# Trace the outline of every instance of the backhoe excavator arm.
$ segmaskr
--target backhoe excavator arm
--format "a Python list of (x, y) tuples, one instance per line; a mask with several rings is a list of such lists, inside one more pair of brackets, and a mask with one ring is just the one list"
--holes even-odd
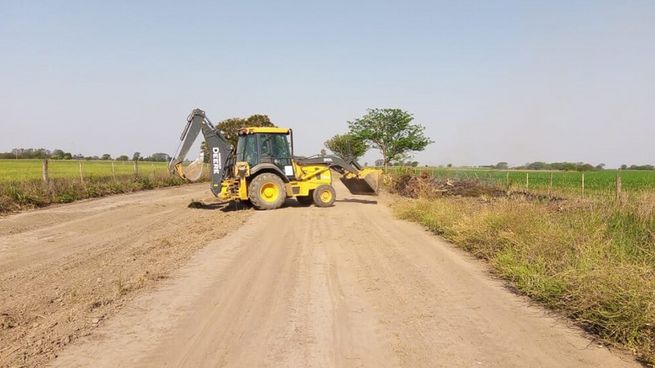
[(219, 130), (215, 128), (206, 116), (204, 111), (198, 109), (194, 109), (187, 119), (187, 124), (180, 138), (181, 143), (175, 155), (171, 160), (169, 164), (169, 171), (176, 174), (185, 179), (195, 181), (200, 177), (191, 178), (186, 174), (182, 165), (190, 149), (197, 138), (200, 132), (202, 132), (210, 154), (210, 164), (211, 190), (214, 195), (218, 195), (221, 190), (221, 184), (227, 175), (234, 162), (231, 145)]

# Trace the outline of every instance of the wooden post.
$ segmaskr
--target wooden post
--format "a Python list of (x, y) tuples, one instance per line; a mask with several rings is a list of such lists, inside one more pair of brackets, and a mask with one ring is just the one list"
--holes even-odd
[(43, 159), (42, 164), (42, 178), (43, 182), (47, 185), (49, 184), (48, 162), (48, 159)]
[(551, 170), (550, 175), (550, 183), (548, 185), (548, 197), (549, 199), (553, 192), (553, 173)]
[(586, 173), (582, 172), (581, 179), (581, 191), (583, 198), (585, 194), (585, 174)]
[(616, 180), (616, 199), (617, 201), (621, 201), (622, 184), (622, 180), (620, 176), (617, 173)]
[(529, 190), (529, 174), (530, 173), (526, 172), (526, 190)]
[(112, 170), (112, 178), (115, 183), (116, 181), (115, 166), (115, 162), (113, 161), (111, 162)]
[(82, 161), (79, 161), (79, 172), (80, 176), (81, 184), (84, 185), (83, 166)]
[(507, 186), (507, 190), (509, 190), (509, 171), (508, 169), (506, 174), (505, 172), (505, 183)]

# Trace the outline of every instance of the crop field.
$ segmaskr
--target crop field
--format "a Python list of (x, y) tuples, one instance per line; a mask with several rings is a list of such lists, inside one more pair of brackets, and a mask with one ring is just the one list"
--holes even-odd
[(185, 183), (183, 179), (169, 173), (166, 162), (153, 162), (139, 161), (136, 165), (131, 161), (106, 161), (48, 160), (47, 171), (47, 181), (43, 181), (43, 160), (35, 159), (24, 159), (14, 160), (0, 160), (0, 214), (33, 208), (42, 207), (55, 203), (66, 203), (81, 199), (100, 197), (113, 194), (128, 193), (136, 191), (180, 185)]
[[(112, 161), (87, 161), (65, 160), (48, 160), (48, 174), (51, 179), (80, 179), (80, 162), (82, 166), (82, 176), (85, 178), (98, 178), (105, 177), (135, 175), (134, 161), (113, 161), (113, 170), (112, 167)], [(42, 176), (42, 160), (37, 160), (22, 159), (20, 160), (0, 160), (0, 183), (7, 182), (20, 182), (41, 180)], [(148, 176), (168, 174), (166, 162), (138, 162), (138, 168), (139, 174)]]
[(622, 192), (639, 192), (655, 189), (655, 171), (627, 170), (608, 170), (583, 172), (571, 171), (500, 170), (484, 169), (471, 169), (419, 168), (410, 168), (409, 170), (416, 172), (427, 172), (434, 177), (470, 180), (474, 180), (482, 182), (515, 189), (526, 189), (540, 191), (545, 191), (549, 190), (572, 193), (581, 193), (583, 186), (583, 174), (584, 176), (584, 189), (585, 193), (599, 194), (604, 193), (614, 193), (616, 189), (617, 176), (620, 177)]

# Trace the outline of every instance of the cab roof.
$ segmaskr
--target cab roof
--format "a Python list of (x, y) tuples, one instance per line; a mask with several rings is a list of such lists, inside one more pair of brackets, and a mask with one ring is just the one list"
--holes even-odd
[(268, 134), (289, 134), (290, 130), (289, 128), (269, 127), (246, 127), (248, 128), (243, 128), (239, 130), (238, 134), (240, 135), (255, 134), (259, 133)]

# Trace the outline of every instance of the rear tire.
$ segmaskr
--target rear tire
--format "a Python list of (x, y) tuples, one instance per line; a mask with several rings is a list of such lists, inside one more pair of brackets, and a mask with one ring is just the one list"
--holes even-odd
[(253, 206), (257, 209), (262, 210), (268, 210), (280, 208), (283, 204), (286, 198), (284, 183), (280, 177), (271, 173), (262, 173), (254, 178), (248, 186), (248, 197)]
[(333, 187), (329, 185), (321, 185), (314, 190), (313, 197), (314, 204), (319, 207), (329, 207), (333, 205), (336, 199), (336, 195), (335, 191)]

